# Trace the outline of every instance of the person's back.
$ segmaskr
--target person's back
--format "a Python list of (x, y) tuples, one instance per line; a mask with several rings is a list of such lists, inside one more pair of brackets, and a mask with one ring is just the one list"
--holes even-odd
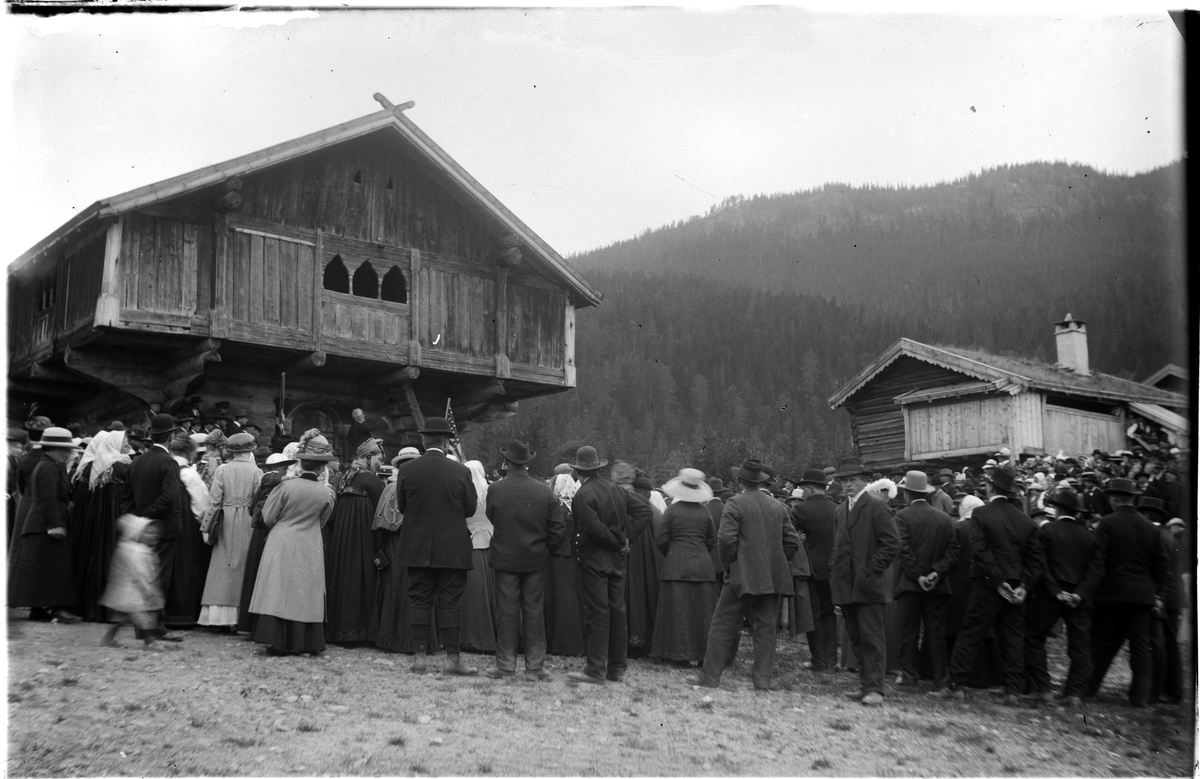
[(529, 475), (527, 469), (512, 472), (489, 486), (487, 494), (487, 515), (494, 527), (491, 543), (491, 566), (498, 570), (516, 572), (532, 571), (545, 566), (552, 549), (557, 549), (565, 537), (565, 520), (561, 517), (562, 505), (548, 486)]
[(404, 541), (399, 564), (411, 567), (444, 567), (468, 570), (472, 567), (470, 534), (467, 529), (466, 518), (475, 515), (477, 500), (469, 468), (442, 455), (428, 453), (401, 465), (398, 471), (396, 492), (397, 508), (404, 517)]
[(1160, 535), (1158, 529), (1132, 506), (1115, 506), (1113, 513), (1101, 518), (1095, 529), (1095, 538), (1103, 558), (1103, 574), (1093, 596), (1094, 600), (1154, 605), (1158, 581), (1167, 575), (1165, 555), (1160, 554)]

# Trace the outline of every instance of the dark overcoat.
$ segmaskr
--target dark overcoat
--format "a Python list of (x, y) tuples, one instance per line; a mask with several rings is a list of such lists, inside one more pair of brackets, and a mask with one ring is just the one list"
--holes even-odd
[(548, 564), (551, 551), (559, 548), (566, 537), (565, 509), (549, 487), (522, 470), (511, 472), (502, 479), (489, 486), (486, 498), (486, 515), (494, 527), (490, 545), (490, 566), (496, 570), (515, 573), (527, 573), (540, 570)]
[(1007, 499), (998, 499), (975, 509), (969, 522), (969, 527), (972, 551), (972, 578), (983, 578), (988, 586), (994, 589), (1006, 582), (1015, 588), (1022, 583), (1030, 591), (1043, 575), (1044, 561), (1040, 545), (1031, 542), (1039, 525)]
[(711, 582), (715, 579), (710, 551), (716, 547), (716, 535), (708, 509), (704, 505), (693, 502), (675, 501), (668, 507), (661, 525), (656, 529), (655, 538), (659, 550), (666, 556), (659, 572), (659, 579), (665, 581), (696, 581)]
[(165, 541), (179, 538), (182, 528), (182, 502), (184, 493), (179, 474), (179, 466), (172, 455), (160, 446), (155, 445), (146, 450), (143, 454), (132, 459), (122, 504), (122, 512), (161, 521), (161, 538)]
[(960, 552), (952, 518), (923, 500), (917, 500), (896, 514), (895, 522), (900, 544), (898, 556), (899, 564), (896, 568), (895, 592), (923, 592), (917, 580), (933, 572), (938, 573), (938, 581), (928, 594), (950, 595), (953, 591), (948, 573), (957, 561)]
[(1086, 598), (1090, 596), (1095, 600), (1145, 605), (1153, 605), (1156, 597), (1166, 600), (1171, 593), (1170, 563), (1166, 546), (1163, 542), (1158, 528), (1132, 506), (1118, 505), (1112, 513), (1100, 519), (1095, 529), (1096, 545), (1093, 564), (1081, 593)]
[(729, 570), (728, 582), (738, 596), (771, 594), (792, 595), (794, 591), (789, 561), (800, 546), (799, 538), (791, 522), (788, 509), (768, 494), (756, 489), (748, 489), (726, 502), (717, 536), (717, 540), (721, 561)]
[(572, 513), (576, 523), (573, 550), (577, 561), (586, 560), (598, 551), (620, 552), (623, 548), (627, 537), (636, 536), (651, 524), (653, 511), (651, 506), (634, 494), (607, 480), (593, 476), (584, 479), (572, 500)]
[(817, 494), (798, 503), (792, 510), (792, 516), (797, 530), (805, 535), (804, 543), (811, 563), (812, 578), (820, 580), (828, 580), (830, 576), (829, 562), (832, 554), (835, 524), (835, 513), (839, 505), (825, 494)]
[(1073, 593), (1086, 581), (1096, 545), (1095, 534), (1089, 530), (1083, 522), (1072, 518), (1061, 517), (1039, 527), (1034, 536), (1034, 542), (1040, 546), (1045, 565), (1041, 584), (1051, 596), (1056, 596), (1065, 589)]
[(400, 554), (397, 563), (407, 567), (423, 567), (468, 570), (473, 568), (471, 534), (465, 521), (476, 513), (477, 497), (469, 468), (446, 457), (444, 453), (436, 449), (402, 464), (398, 470), (395, 493), (398, 511), (405, 517), (401, 528)]
[(830, 563), (830, 586), (833, 603), (838, 605), (849, 604), (886, 603), (891, 601), (890, 583), (885, 573), (899, 551), (899, 539), (892, 516), (885, 504), (865, 490), (848, 512), (846, 503), (837, 505), (834, 543)]

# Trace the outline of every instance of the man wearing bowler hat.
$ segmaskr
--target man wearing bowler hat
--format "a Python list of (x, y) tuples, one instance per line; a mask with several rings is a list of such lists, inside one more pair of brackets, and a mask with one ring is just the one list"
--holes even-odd
[(453, 433), (446, 418), (428, 417), (421, 432), (426, 453), (399, 466), (396, 483), (396, 508), (404, 518), (401, 552), (395, 563), (408, 567), (409, 622), (416, 654), (411, 670), (416, 673), (425, 673), (427, 669), (425, 653), (429, 636), (433, 604), (436, 598), (438, 610), (439, 637), (448, 654), (442, 673), (471, 676), (475, 671), (462, 665), (460, 650), (460, 605), (469, 570), (473, 568), (471, 535), (467, 527), (467, 518), (473, 516), (477, 508), (477, 497), (469, 468), (446, 457), (447, 445)]
[(1113, 513), (1101, 518), (1095, 528), (1097, 565), (1090, 570), (1085, 589), (1093, 594), (1096, 606), (1091, 629), (1093, 671), (1086, 694), (1089, 698), (1096, 695), (1116, 654), (1128, 638), (1129, 644), (1129, 661), (1132, 674), (1129, 696), (1131, 706), (1140, 707), (1148, 705), (1151, 693), (1153, 666), (1150, 638), (1154, 613), (1163, 611), (1171, 588), (1169, 554), (1158, 528), (1134, 507), (1139, 492), (1128, 478), (1112, 478), (1104, 491), (1113, 507)]
[[(181, 481), (179, 465), (167, 448), (172, 435), (179, 430), (170, 414), (160, 413), (152, 417), (148, 431), (150, 445), (142, 455), (132, 458), (127, 480), (124, 486), (121, 511), (149, 519), (160, 521), (161, 533), (155, 549), (159, 562), (160, 581), (163, 593), (169, 592), (173, 574), (174, 546), (183, 531), (182, 512), (184, 491)], [(180, 637), (165, 633), (163, 610), (158, 613), (158, 626), (154, 631), (161, 640), (180, 641)], [(135, 632), (142, 638), (142, 628), (136, 628)]]
[(629, 549), (628, 538), (636, 535), (650, 523), (653, 517), (652, 507), (631, 492), (601, 478), (600, 473), (609, 461), (599, 458), (594, 447), (584, 446), (578, 449), (572, 466), (581, 482), (572, 500), (572, 512), (576, 525), (573, 549), (579, 568), (587, 660), (584, 672), (569, 672), (568, 681), (579, 683), (598, 684), (623, 681), (627, 666), (628, 632), (625, 602), (625, 555)]
[(890, 512), (885, 504), (866, 489), (872, 472), (855, 457), (843, 459), (833, 476), (843, 488), (847, 501), (836, 508), (835, 533), (830, 565), (830, 584), (833, 603), (841, 607), (852, 649), (859, 662), (860, 690), (846, 693), (846, 697), (868, 705), (878, 705), (883, 701), (886, 660), (886, 641), (884, 621), (884, 605), (892, 599), (886, 572), (899, 550), (899, 538)]
[(989, 503), (974, 509), (968, 529), (972, 556), (970, 573), (971, 587), (961, 627), (950, 662), (951, 687), (929, 693), (935, 697), (964, 698), (963, 688), (970, 676), (988, 631), (994, 628), (1002, 644), (1005, 663), (1005, 704), (1018, 705), (1025, 681), (1024, 665), (1025, 605), (1026, 595), (1043, 575), (1044, 563), (1041, 547), (1032, 540), (1039, 525), (1018, 508), (1015, 472), (1008, 467), (995, 467), (984, 476)]
[(485, 670), (485, 675), (493, 679), (515, 676), (517, 641), (523, 642), (526, 677), (537, 681), (550, 678), (544, 667), (547, 646), (544, 619), (544, 596), (545, 574), (551, 551), (559, 548), (565, 539), (566, 527), (562, 504), (547, 485), (529, 475), (529, 464), (536, 456), (526, 441), (514, 439), (501, 451), (506, 464), (507, 476), (489, 486), (486, 499), (486, 514), (494, 529), (491, 541), (490, 563), (495, 572), (496, 649), (494, 666)]
[(717, 687), (741, 625), (748, 614), (752, 618), (754, 651), (752, 678), (755, 689), (770, 690), (776, 650), (776, 624), (780, 596), (794, 594), (791, 569), (788, 562), (800, 548), (800, 542), (786, 507), (760, 488), (768, 477), (760, 460), (746, 459), (736, 474), (741, 491), (725, 505), (717, 537), (721, 560), (729, 572), (712, 617), (705, 658), (699, 673), (685, 679), (686, 684)]
[(814, 629), (807, 634), (811, 660), (807, 667), (816, 672), (833, 670), (837, 663), (837, 619), (830, 589), (830, 558), (832, 554), (837, 503), (826, 494), (828, 485), (822, 469), (807, 469), (797, 483), (805, 498), (791, 509), (791, 518), (796, 529), (803, 539), (812, 569), (809, 589), (812, 594)]
[(918, 681), (917, 662), (917, 641), (923, 625), (926, 644), (929, 648), (935, 690), (947, 687), (950, 681), (945, 639), (945, 609), (952, 592), (948, 574), (957, 561), (960, 550), (952, 520), (948, 514), (930, 505), (927, 498), (940, 490), (927, 484), (926, 474), (918, 469), (906, 473), (900, 485), (908, 506), (896, 513), (895, 522), (900, 543), (895, 580), (901, 678), (902, 685), (915, 687)]
[(1083, 506), (1078, 496), (1066, 488), (1048, 494), (1043, 502), (1056, 510), (1056, 518), (1040, 526), (1033, 539), (1041, 548), (1045, 561), (1044, 575), (1032, 586), (1027, 610), (1025, 649), (1025, 661), (1030, 690), (1023, 698), (1038, 703), (1053, 703), (1045, 643), (1055, 623), (1061, 618), (1066, 627), (1070, 666), (1061, 694), (1063, 705), (1070, 707), (1079, 706), (1092, 672), (1090, 633), (1093, 606), (1090, 593), (1083, 586), (1091, 570), (1096, 542), (1094, 534), (1088, 529)]

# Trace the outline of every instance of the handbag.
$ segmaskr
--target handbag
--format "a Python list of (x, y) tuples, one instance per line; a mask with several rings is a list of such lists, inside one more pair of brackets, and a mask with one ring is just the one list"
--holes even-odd
[(390, 561), (382, 550), (378, 550), (375, 554), (373, 561), (378, 572), (385, 571), (390, 565)]
[(217, 508), (211, 516), (208, 526), (208, 545), (214, 546), (219, 538), (224, 516), (224, 508)]

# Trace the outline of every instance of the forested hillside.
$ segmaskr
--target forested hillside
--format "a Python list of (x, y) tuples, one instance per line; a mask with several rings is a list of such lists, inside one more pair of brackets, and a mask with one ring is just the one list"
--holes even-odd
[(830, 463), (851, 448), (845, 414), (829, 410), (824, 399), (900, 336), (1054, 360), (1053, 323), (1069, 312), (1088, 323), (1092, 368), (1139, 380), (1168, 362), (1188, 364), (1181, 163), (1134, 177), (1108, 175), (1078, 165), (1042, 164), (1005, 167), (946, 184), (919, 188), (856, 188), (828, 185), (816, 191), (730, 200), (707, 214), (571, 259), (606, 295), (601, 307), (579, 311), (577, 339), (578, 390), (527, 404), (514, 418), (476, 430), (467, 440), (490, 462), (491, 452), (516, 432), (532, 438), (543, 471), (585, 442), (667, 477), (686, 463), (717, 474), (749, 451), (794, 473), (809, 464)]

